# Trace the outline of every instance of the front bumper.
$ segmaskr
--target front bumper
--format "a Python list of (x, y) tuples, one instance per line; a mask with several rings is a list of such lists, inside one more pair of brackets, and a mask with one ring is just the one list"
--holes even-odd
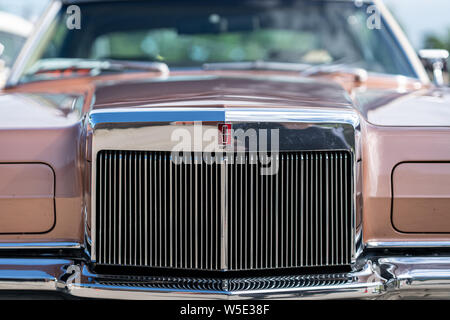
[(43, 259), (39, 258), (15, 259), (0, 259), (0, 290), (35, 290), (54, 291), (87, 298), (144, 299), (225, 299), (376, 299), (391, 298), (396, 296), (420, 298), (437, 298), (450, 297), (450, 257), (385, 257), (365, 260), (359, 271), (347, 273), (348, 281), (337, 283), (322, 281), (299, 285), (292, 284), (281, 286), (266, 286), (262, 289), (252, 287), (252, 278), (245, 280), (250, 284), (244, 289), (235, 288), (227, 289), (225, 285), (221, 290), (210, 289), (206, 286), (190, 289), (186, 286), (172, 287), (164, 285), (168, 283), (174, 283), (174, 278), (167, 278), (156, 281), (147, 281), (145, 286), (140, 281), (127, 282), (105, 282), (103, 276), (90, 272), (88, 266), (82, 262), (68, 259)]

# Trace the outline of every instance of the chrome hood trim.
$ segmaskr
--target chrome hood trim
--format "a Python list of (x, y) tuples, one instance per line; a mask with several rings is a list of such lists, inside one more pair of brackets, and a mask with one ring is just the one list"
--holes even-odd
[(94, 129), (101, 125), (116, 123), (168, 122), (179, 121), (246, 121), (255, 122), (259, 121), (270, 122), (295, 122), (318, 123), (345, 123), (353, 125), (355, 127), (359, 127), (359, 118), (356, 112), (351, 109), (338, 109), (334, 108), (322, 109), (304, 107), (296, 109), (290, 108), (244, 108), (186, 107), (167, 107), (155, 108), (127, 108), (97, 109), (90, 112), (89, 119), (92, 128)]

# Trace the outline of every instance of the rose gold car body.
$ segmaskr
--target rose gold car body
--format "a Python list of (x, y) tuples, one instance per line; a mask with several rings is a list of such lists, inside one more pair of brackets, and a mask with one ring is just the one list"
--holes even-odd
[[(364, 83), (357, 83), (347, 74), (317, 77), (299, 81), (298, 75), (288, 72), (255, 72), (207, 71), (172, 73), (168, 80), (160, 81), (157, 75), (137, 73), (133, 75), (55, 80), (28, 84), (5, 90), (0, 98), (0, 104), (8, 103), (11, 107), (4, 107), (0, 123), (0, 164), (14, 164), (16, 169), (21, 164), (45, 164), (54, 171), (54, 206), (55, 222), (53, 227), (43, 233), (43, 216), (49, 217), (52, 212), (39, 213), (34, 202), (19, 201), (26, 194), (15, 193), (17, 206), (13, 211), (2, 210), (2, 222), (12, 224), (0, 236), (0, 240), (9, 242), (48, 241), (70, 241), (82, 243), (84, 234), (84, 207), (89, 208), (90, 166), (85, 142), (87, 133), (84, 129), (83, 118), (92, 109), (145, 106), (220, 106), (230, 108), (240, 106), (264, 108), (348, 108), (352, 103), (361, 120), (361, 152), (359, 156), (362, 164), (362, 216), (363, 238), (365, 242), (411, 241), (450, 241), (450, 230), (447, 213), (450, 209), (448, 201), (441, 201), (439, 205), (440, 214), (422, 223), (429, 213), (417, 211), (417, 202), (401, 200), (405, 197), (424, 201), (419, 188), (415, 194), (412, 186), (406, 195), (399, 190), (399, 199), (395, 202), (392, 183), (394, 170), (400, 163), (419, 162), (431, 173), (443, 169), (442, 175), (448, 175), (448, 166), (433, 167), (433, 163), (450, 162), (450, 118), (443, 117), (450, 99), (448, 91), (435, 89), (412, 79), (376, 76), (372, 76)], [(73, 99), (81, 99), (79, 110), (66, 112), (51, 102), (47, 96), (63, 94)], [(280, 85), (275, 81), (261, 79), (270, 75), (282, 76), (293, 81), (288, 89), (285, 82)], [(27, 179), (19, 179), (14, 188), (21, 190), (20, 183), (24, 188), (34, 179), (31, 174)], [(427, 190), (436, 190), (436, 196), (441, 187), (437, 180), (429, 179)], [(192, 80), (170, 82), (181, 75)], [(404, 233), (392, 222), (399, 220), (399, 225), (406, 225)], [(19, 209), (29, 211), (26, 215), (11, 214)], [(392, 203), (398, 204), (393, 217)], [(12, 192), (6, 188), (2, 197)], [(92, 106), (93, 95), (97, 100)], [(37, 114), (29, 111), (34, 107)], [(416, 100), (423, 101), (414, 106)], [(29, 229), (28, 223), (36, 227)], [(350, 101), (345, 92), (352, 96)], [(7, 204), (0, 201), (0, 207)], [(437, 112), (429, 112), (430, 107)], [(17, 228), (22, 222), (23, 228)]]
[[(41, 29), (26, 45), (0, 96), (0, 251), (5, 254), (0, 260), (0, 289), (31, 289), (58, 290), (84, 297), (172, 299), (202, 298), (299, 298), (318, 297), (369, 298), (395, 290), (417, 288), (420, 296), (424, 288), (450, 292), (450, 259), (447, 254), (450, 243), (450, 89), (432, 86), (419, 60), (398, 26), (381, 3), (376, 4), (413, 70), (414, 78), (373, 73), (352, 69), (311, 73), (288, 71), (226, 70), (154, 70), (150, 72), (127, 72), (109, 75), (71, 77), (25, 83), (20, 82), (29, 61), (62, 5), (60, 1), (54, 1), (40, 25)], [(230, 290), (231, 281), (221, 279), (199, 279), (179, 267), (182, 277), (166, 277), (172, 272), (165, 269), (154, 275), (153, 265), (141, 275), (131, 279), (127, 263), (103, 265), (96, 255), (101, 247), (96, 227), (102, 216), (97, 213), (96, 196), (99, 162), (95, 163), (99, 150), (150, 150), (169, 151), (169, 133), (179, 125), (192, 126), (193, 120), (153, 126), (136, 117), (146, 115), (149, 123), (157, 112), (188, 110), (201, 112), (202, 108), (225, 115), (234, 111), (253, 124), (260, 122), (250, 113), (276, 115), (276, 125), (296, 132), (289, 138), (290, 146), (309, 137), (305, 129), (320, 127), (336, 133), (318, 138), (320, 150), (335, 150), (329, 141), (341, 134), (342, 148), (351, 150), (354, 169), (348, 176), (355, 182), (349, 208), (350, 217), (348, 246), (351, 252), (345, 266), (330, 265), (318, 275), (307, 273), (305, 267), (281, 270), (280, 276), (261, 277), (260, 270), (249, 270), (256, 278), (240, 275), (238, 280), (245, 285)], [(225, 238), (227, 219), (225, 206), (221, 210), (221, 237)], [(222, 262), (226, 261), (227, 241), (221, 241)], [(98, 114), (116, 117), (103, 122), (94, 120)], [(216, 128), (219, 120), (215, 119), (202, 124)], [(286, 114), (301, 115), (284, 122)], [(314, 115), (324, 116), (312, 126)], [(220, 200), (226, 199), (225, 182)], [(438, 248), (431, 253), (422, 247)], [(220, 271), (228, 271), (227, 265), (221, 265)], [(299, 150), (316, 150), (303, 146)]]

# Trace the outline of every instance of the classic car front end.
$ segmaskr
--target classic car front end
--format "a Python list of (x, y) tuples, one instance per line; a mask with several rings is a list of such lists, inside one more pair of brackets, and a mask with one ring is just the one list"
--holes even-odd
[[(343, 1), (242, 1), (229, 3), (193, 1), (187, 6), (181, 1), (81, 1), (53, 1), (17, 60), (0, 98), (0, 290), (50, 290), (82, 297), (136, 299), (215, 299), (388, 298), (392, 296), (449, 296), (450, 277), (450, 91), (430, 83), (423, 67), (383, 3)], [(367, 27), (373, 13), (379, 14), (376, 28)], [(71, 15), (81, 12), (81, 21)]]

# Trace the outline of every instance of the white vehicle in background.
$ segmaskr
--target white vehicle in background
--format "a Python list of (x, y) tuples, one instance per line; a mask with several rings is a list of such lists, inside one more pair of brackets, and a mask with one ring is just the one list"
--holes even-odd
[(33, 28), (33, 24), (21, 17), (10, 13), (0, 11), (0, 85), (4, 82), (9, 72), (9, 70), (13, 64), (27, 38), (31, 33)]

